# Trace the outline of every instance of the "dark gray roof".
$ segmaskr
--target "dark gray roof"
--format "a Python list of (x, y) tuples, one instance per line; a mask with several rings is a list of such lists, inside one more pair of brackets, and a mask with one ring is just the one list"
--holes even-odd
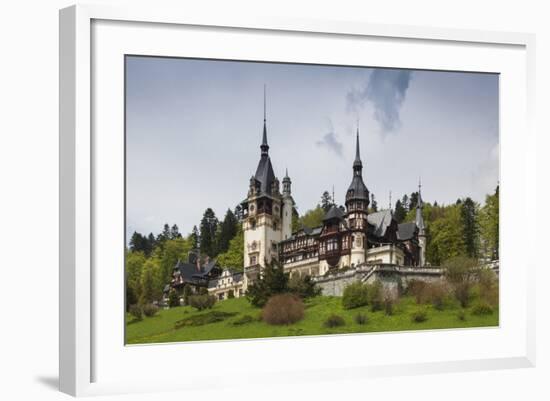
[(409, 240), (413, 238), (415, 234), (416, 230), (416, 223), (414, 222), (410, 222), (406, 223), (402, 223), (398, 225), (398, 229), (397, 236), (398, 240), (404, 241), (405, 240)]
[(385, 235), (387, 228), (391, 225), (393, 218), (393, 214), (392, 216), (391, 210), (387, 209), (388, 210), (384, 210), (369, 214), (367, 218), (368, 223), (372, 225), (374, 228), (373, 234), (378, 237), (382, 237)]
[(353, 165), (353, 176), (352, 181), (347, 191), (346, 196), (346, 201), (349, 200), (356, 199), (369, 201), (369, 193), (367, 188), (363, 181), (362, 176), (362, 169), (363, 165), (360, 157), (359, 136), (359, 132), (357, 129), (356, 148), (356, 154), (355, 159)]
[(260, 184), (260, 194), (264, 195), (265, 194), (271, 195), (272, 185), (275, 179), (273, 168), (269, 157), (267, 153), (262, 155), (260, 160), (256, 171), (255, 178)]
[(322, 221), (326, 221), (334, 219), (342, 220), (344, 216), (344, 212), (338, 207), (336, 205), (332, 205), (331, 207), (325, 215)]
[(179, 271), (182, 277), (187, 281), (192, 281), (194, 280), (196, 275), (198, 274), (202, 274), (202, 270), (198, 268), (196, 264), (192, 264), (184, 262), (182, 262), (178, 260), (178, 261), (174, 269)]

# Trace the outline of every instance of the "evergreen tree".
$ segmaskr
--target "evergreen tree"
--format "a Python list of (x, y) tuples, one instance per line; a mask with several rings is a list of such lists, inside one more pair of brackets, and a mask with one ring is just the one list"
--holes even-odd
[(161, 249), (164, 247), (164, 243), (171, 238), (171, 234), (170, 227), (167, 223), (164, 225), (162, 233), (157, 236), (156, 243)]
[(283, 293), (288, 291), (289, 274), (284, 272), (284, 268), (275, 261), (271, 261), (273, 262), (265, 267), (262, 272), (262, 276), (251, 285), (248, 288), (246, 296), (252, 305), (259, 307), (263, 307), (272, 295)]
[(412, 192), (409, 199), (409, 206), (408, 210), (410, 211), (415, 210), (418, 203), (418, 192)]
[(196, 225), (194, 225), (192, 231), (192, 232), (189, 237), (191, 241), (192, 248), (194, 249), (198, 249), (199, 247), (199, 231)]
[(161, 269), (160, 265), (156, 259), (151, 258), (147, 260), (143, 266), (140, 279), (141, 286), (140, 301), (141, 304), (147, 304), (160, 299), (162, 295), (163, 284)]
[(394, 214), (393, 215), (395, 219), (398, 223), (400, 223), (405, 219), (406, 215), (406, 211), (402, 204), (401, 200), (397, 200), (395, 206)]
[(478, 237), (477, 206), (471, 198), (467, 197), (461, 204), (461, 214), (463, 230), (463, 238), (466, 252), (466, 256), (473, 258), (477, 257), (478, 251)]
[(499, 259), (499, 187), (497, 186), (494, 194), (486, 196), (485, 204), (480, 212), (480, 230), (485, 252), (485, 256), (491, 259)]
[(172, 274), (173, 269), (178, 260), (187, 261), (189, 252), (192, 250), (192, 244), (189, 239), (177, 238), (178, 239), (166, 240), (160, 256), (160, 263), (162, 275), (161, 275), (163, 283), (165, 284), (169, 282)]
[(230, 268), (241, 271), (244, 265), (244, 235), (241, 227), (238, 226), (236, 235), (230, 240), (229, 245), (227, 251), (223, 253), (218, 255), (217, 260), (218, 265), (224, 268)]
[(333, 204), (333, 200), (329, 192), (328, 191), (324, 191), (321, 197), (321, 205), (322, 209), (326, 212), (330, 209)]
[(308, 211), (302, 216), (299, 219), (298, 224), (298, 228), (301, 228), (303, 226), (311, 228), (317, 227), (321, 225), (326, 212), (319, 204), (316, 208)]
[(207, 208), (204, 213), (200, 225), (200, 246), (201, 254), (210, 256), (212, 257), (216, 255), (215, 242), (215, 237), (217, 230), (218, 224), (218, 220), (215, 215), (214, 211), (210, 208)]
[(238, 225), (238, 221), (234, 213), (229, 209), (228, 209), (224, 218), (223, 222), (221, 223), (220, 227), (216, 241), (216, 253), (223, 253), (228, 250), (230, 241), (234, 238), (237, 232)]
[(149, 252), (145, 255), (147, 256), (151, 255), (152, 251), (155, 249), (156, 245), (156, 240), (154, 235), (152, 234), (154, 233), (150, 233), (147, 238), (148, 246), (148, 248)]
[(177, 225), (175, 224), (171, 227), (170, 232), (170, 239), (173, 239), (182, 238), (182, 236), (179, 232), (179, 229)]

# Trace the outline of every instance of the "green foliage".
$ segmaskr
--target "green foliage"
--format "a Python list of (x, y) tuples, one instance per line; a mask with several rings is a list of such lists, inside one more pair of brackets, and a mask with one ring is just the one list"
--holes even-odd
[(466, 314), (464, 310), (465, 309), (460, 309), (458, 313), (457, 314), (457, 318), (461, 321), (465, 321), (466, 319)]
[(435, 220), (429, 227), (430, 240), (427, 249), (427, 259), (434, 265), (440, 265), (444, 261), (454, 257), (466, 255), (466, 246), (464, 242), (464, 233), (461, 209), (461, 205), (453, 205), (445, 208), (443, 216)]
[(178, 260), (187, 261), (189, 252), (192, 250), (192, 240), (189, 238), (177, 238), (173, 239), (164, 240), (164, 245), (160, 253), (160, 262), (162, 273), (162, 281), (164, 284), (169, 282), (172, 274), (173, 269)]
[(200, 246), (201, 254), (206, 255), (213, 257), (216, 256), (217, 253), (215, 240), (218, 226), (218, 220), (215, 215), (214, 211), (210, 208), (207, 208), (204, 213), (200, 223)]
[(425, 322), (428, 318), (427, 312), (424, 310), (419, 310), (417, 311), (412, 313), (411, 318), (411, 320), (415, 323), (420, 323)]
[(142, 308), (143, 314), (148, 317), (151, 317), (157, 314), (159, 310), (158, 306), (157, 306), (153, 304), (144, 304)]
[(488, 315), (493, 314), (493, 310), (492, 306), (485, 302), (481, 302), (474, 305), (471, 313), (478, 316), (481, 315)]
[(393, 216), (398, 223), (400, 223), (404, 221), (407, 213), (406, 209), (404, 208), (401, 200), (397, 200), (395, 204), (395, 208)]
[(478, 262), (474, 259), (462, 256), (460, 256), (447, 260), (443, 265), (446, 279), (450, 284), (455, 297), (460, 303), (462, 307), (466, 307), (470, 302), (473, 280), (477, 272), (476, 266)]
[(483, 268), (477, 271), (477, 278), (479, 289), (479, 295), (480, 299), (492, 306), (497, 306), (499, 299), (499, 284), (498, 279), (496, 275), (492, 270)]
[(143, 316), (143, 312), (141, 307), (137, 304), (136, 304), (129, 306), (129, 312), (133, 317), (136, 320), (142, 320)]
[[(216, 245), (215, 243), (216, 253), (219, 254), (228, 251), (230, 246), (230, 242), (237, 234), (240, 225), (234, 213), (229, 209), (228, 209), (218, 232), (216, 238)], [(243, 252), (243, 247), (241, 247), (240, 251)], [(242, 264), (239, 266), (242, 267)]]
[(262, 311), (262, 317), (263, 321), (271, 325), (287, 325), (295, 323), (303, 319), (305, 307), (301, 299), (293, 294), (287, 293), (285, 294), (278, 294), (270, 297)]
[(149, 256), (156, 245), (156, 240), (151, 232), (148, 237), (134, 231), (131, 238), (129, 243), (129, 247), (130, 251), (135, 253), (142, 252), (145, 256)]
[(482, 242), (482, 247), (485, 255), (491, 259), (499, 259), (499, 189), (498, 185), (493, 195), (487, 195), (484, 207), (481, 209), (479, 218), (480, 222), (480, 231)]
[(214, 305), (216, 302), (216, 297), (212, 295), (208, 295), (204, 294), (206, 295), (192, 295), (188, 297), (188, 299), (189, 305), (196, 309), (200, 311), (207, 309), (211, 309)]
[(321, 226), (325, 214), (325, 210), (320, 206), (322, 205), (317, 205), (317, 207), (313, 209), (307, 211), (304, 215), (299, 218), (298, 223), (299, 228), (303, 226), (311, 228)]
[(473, 258), (478, 256), (479, 236), (478, 213), (479, 205), (474, 202), (471, 198), (466, 197), (461, 204), (461, 213), (463, 232), (463, 239), (465, 247), (465, 255)]
[(334, 314), (332, 314), (324, 321), (323, 326), (327, 328), (331, 328), (340, 327), (345, 325), (345, 321), (344, 318), (338, 315)]
[(367, 315), (362, 313), (358, 313), (358, 314), (354, 316), (354, 320), (357, 324), (362, 325), (364, 325), (368, 323), (369, 321), (369, 319)]
[(387, 296), (384, 291), (383, 285), (379, 280), (375, 280), (372, 284), (367, 284), (368, 303), (370, 306), (371, 311), (378, 311), (384, 308), (385, 299)]
[(345, 309), (351, 309), (361, 307), (367, 305), (369, 301), (368, 294), (368, 286), (359, 281), (356, 281), (345, 287), (342, 298), (342, 304)]
[(246, 295), (251, 304), (257, 307), (261, 307), (265, 306), (269, 298), (274, 295), (288, 292), (288, 284), (289, 278), (288, 273), (284, 273), (283, 267), (274, 261), (272, 263), (263, 268), (261, 277), (248, 287)]
[(329, 192), (328, 191), (324, 191), (321, 197), (321, 203), (320, 205), (322, 209), (326, 212), (330, 209), (333, 204), (333, 200)]
[(180, 306), (180, 301), (179, 296), (176, 291), (172, 289), (169, 293), (169, 297), (168, 301), (169, 307), (175, 307)]
[(289, 292), (295, 294), (301, 298), (306, 299), (321, 295), (321, 288), (316, 285), (313, 281), (309, 275), (303, 277), (295, 276), (291, 278), (288, 283), (288, 288)]
[(189, 305), (189, 295), (190, 297), (193, 293), (193, 290), (191, 286), (189, 284), (185, 284), (183, 288), (182, 294), (184, 303), (185, 305)]
[(179, 329), (185, 327), (191, 327), (202, 326), (207, 324), (211, 324), (223, 321), (238, 314), (234, 312), (212, 311), (210, 312), (204, 313), (197, 315), (191, 316), (187, 318), (176, 321), (174, 325), (174, 329)]
[(141, 274), (141, 281), (140, 304), (144, 305), (160, 299), (162, 295), (164, 280), (160, 264), (157, 258), (150, 258), (144, 263)]
[(126, 257), (126, 286), (127, 308), (131, 305), (137, 303), (141, 294), (141, 274), (143, 266), (146, 261), (145, 255), (141, 252), (127, 252)]
[(235, 235), (229, 242), (228, 248), (225, 252), (218, 255), (217, 259), (217, 263), (225, 268), (231, 268), (240, 271), (242, 271), (244, 264), (244, 235), (241, 227), (239, 226)]
[(256, 321), (256, 319), (249, 315), (244, 315), (232, 322), (232, 325), (237, 326), (246, 324), (251, 323)]

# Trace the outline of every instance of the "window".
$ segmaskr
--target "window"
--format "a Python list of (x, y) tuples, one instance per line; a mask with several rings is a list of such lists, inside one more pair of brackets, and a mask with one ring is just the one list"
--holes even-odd
[(257, 257), (255, 256), (251, 256), (250, 259), (250, 265), (255, 265), (257, 262)]

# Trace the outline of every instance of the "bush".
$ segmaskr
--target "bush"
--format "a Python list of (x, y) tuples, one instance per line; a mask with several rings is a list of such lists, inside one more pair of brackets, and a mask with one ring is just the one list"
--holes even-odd
[(180, 301), (179, 296), (177, 293), (177, 291), (172, 289), (171, 291), (170, 289), (168, 300), (169, 307), (175, 307), (180, 306)]
[(139, 305), (135, 304), (133, 305), (131, 305), (129, 309), (129, 313), (133, 316), (135, 320), (142, 320), (143, 314), (142, 309)]
[(394, 314), (394, 306), (395, 300), (390, 296), (385, 296), (384, 299), (383, 303), (384, 305), (384, 311), (386, 315), (390, 316)]
[(262, 275), (251, 285), (247, 289), (246, 297), (253, 306), (262, 307), (266, 305), (271, 296), (278, 294), (289, 293), (288, 285), (289, 277), (288, 273), (285, 273), (283, 267), (273, 260), (272, 263), (266, 266), (262, 271)]
[(488, 315), (493, 314), (493, 308), (489, 304), (485, 302), (481, 302), (481, 303), (475, 305), (472, 309), (472, 314), (477, 316), (484, 315)]
[(295, 276), (289, 279), (288, 286), (289, 292), (293, 293), (305, 300), (306, 299), (321, 295), (321, 289), (314, 283), (309, 275), (303, 276), (305, 277)]
[(272, 296), (267, 302), (262, 311), (262, 317), (265, 322), (272, 325), (286, 325), (296, 323), (304, 317), (304, 305), (301, 299), (297, 296), (293, 294), (288, 293), (286, 294), (280, 294)]
[(426, 284), (426, 282), (422, 280), (415, 279), (411, 279), (408, 283), (407, 290), (407, 294), (410, 295), (414, 297), (417, 304), (423, 303), (424, 301), (424, 296)]
[(384, 300), (387, 294), (385, 292), (382, 284), (378, 279), (371, 284), (367, 285), (368, 303), (372, 312), (377, 311), (384, 309)]
[(496, 275), (492, 270), (488, 269), (480, 269), (478, 272), (479, 295), (482, 300), (492, 306), (498, 306), (499, 290), (499, 286), (498, 279)]
[(463, 308), (468, 306), (471, 298), (471, 292), (473, 283), (473, 279), (477, 271), (477, 261), (474, 259), (466, 257), (455, 257), (445, 262), (443, 266), (445, 270), (445, 275), (453, 290), (453, 294), (460, 303)]
[(369, 319), (367, 315), (359, 313), (360, 314), (355, 315), (354, 319), (356, 323), (360, 325), (364, 325), (368, 323)]
[(205, 309), (209, 309), (213, 307), (216, 301), (216, 297), (212, 295), (193, 295), (188, 297), (188, 299), (189, 305), (195, 308), (200, 311), (204, 310)]
[(333, 314), (326, 319), (323, 325), (327, 328), (331, 328), (343, 326), (345, 325), (345, 321), (341, 316)]
[(155, 315), (156, 315), (159, 310), (158, 306), (157, 306), (153, 304), (147, 304), (142, 307), (143, 314), (148, 317), (152, 317)]
[(466, 314), (464, 310), (465, 309), (461, 309), (457, 314), (457, 318), (461, 321), (465, 321), (466, 319)]
[(367, 305), (369, 300), (368, 299), (368, 286), (359, 281), (351, 284), (347, 286), (344, 290), (342, 300), (342, 304), (345, 309), (351, 309)]
[(210, 311), (202, 314), (199, 314), (185, 318), (176, 322), (174, 326), (176, 330), (183, 327), (191, 327), (200, 326), (208, 324), (220, 322), (230, 317), (237, 315), (237, 313), (233, 312)]
[[(183, 292), (182, 293), (183, 297), (184, 305), (189, 305), (189, 298), (193, 293), (192, 287), (188, 284), (185, 284), (183, 288)], [(178, 303), (179, 305), (179, 301), (178, 299)]]
[(248, 315), (245, 315), (232, 322), (233, 325), (237, 326), (247, 324), (256, 321), (252, 316)]
[(418, 323), (425, 322), (428, 318), (426, 311), (422, 310), (421, 310), (414, 312), (411, 316), (412, 321), (416, 323)]
[(234, 292), (233, 290), (229, 290), (228, 293), (228, 299), (232, 299), (235, 298)]

